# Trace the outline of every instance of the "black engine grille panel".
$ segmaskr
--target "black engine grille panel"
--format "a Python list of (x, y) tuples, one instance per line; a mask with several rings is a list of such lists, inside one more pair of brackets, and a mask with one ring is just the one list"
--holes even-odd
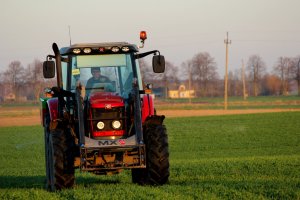
[(92, 118), (93, 130), (101, 131), (97, 128), (97, 123), (100, 121), (104, 122), (105, 126), (103, 130), (102, 128), (102, 131), (114, 130), (111, 125), (114, 120), (120, 120), (121, 122), (121, 128), (117, 130), (121, 130), (124, 129), (125, 121), (124, 107), (118, 107), (107, 110), (109, 109), (100, 108), (96, 108), (92, 109)]

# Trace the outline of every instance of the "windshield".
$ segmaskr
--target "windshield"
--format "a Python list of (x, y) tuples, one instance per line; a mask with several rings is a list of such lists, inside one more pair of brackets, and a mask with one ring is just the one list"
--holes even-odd
[[(75, 90), (76, 86), (80, 83), (82, 86), (82, 93), (87, 97), (94, 92), (112, 92), (116, 93), (124, 98), (128, 98), (128, 94), (131, 92), (133, 79), (132, 64), (130, 54), (111, 54), (109, 55), (80, 55), (72, 57), (72, 61), (71, 63), (72, 67), (71, 90)], [(141, 83), (141, 80), (138, 81)], [(141, 87), (141, 84), (138, 85)], [(137, 71), (139, 72), (139, 68)]]

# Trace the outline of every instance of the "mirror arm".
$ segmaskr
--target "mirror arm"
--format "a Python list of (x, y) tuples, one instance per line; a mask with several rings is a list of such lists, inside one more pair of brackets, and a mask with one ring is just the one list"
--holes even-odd
[(152, 54), (156, 55), (158, 53), (160, 56), (160, 52), (157, 50), (152, 50), (154, 51), (144, 52), (146, 53), (137, 54), (133, 57), (136, 59), (139, 59), (149, 55)]
[[(53, 55), (47, 55), (46, 60), (48, 61), (56, 58), (55, 57), (54, 55)], [(69, 59), (67, 58), (61, 57), (61, 61), (64, 62), (69, 62)]]
[(54, 55), (53, 55), (47, 55), (46, 60), (48, 61), (56, 58), (55, 57)]

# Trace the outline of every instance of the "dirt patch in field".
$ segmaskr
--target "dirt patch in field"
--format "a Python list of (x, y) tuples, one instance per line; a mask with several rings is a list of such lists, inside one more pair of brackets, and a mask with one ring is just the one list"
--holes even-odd
[[(300, 109), (251, 109), (249, 110), (163, 110), (156, 112), (160, 115), (164, 115), (168, 118), (177, 117), (202, 116), (219, 115), (226, 115), (243, 114), (260, 113), (283, 112), (285, 112), (300, 111)], [(32, 109), (28, 110), (24, 109), (20, 109), (19, 113), (15, 113), (17, 111), (13, 110), (3, 110), (3, 109), (4, 108), (0, 109), (0, 127), (17, 126), (23, 126), (40, 125), (41, 123), (40, 117), (39, 114), (39, 109)], [(10, 111), (14, 112), (14, 114), (10, 114), (9, 115)]]
[(17, 126), (26, 126), (37, 125), (41, 124), (40, 121), (40, 116), (28, 116), (22, 117), (18, 116), (16, 117), (0, 117), (0, 127)]

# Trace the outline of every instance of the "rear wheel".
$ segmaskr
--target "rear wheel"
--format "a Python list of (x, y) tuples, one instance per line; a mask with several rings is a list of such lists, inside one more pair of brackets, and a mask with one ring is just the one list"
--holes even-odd
[(166, 129), (164, 125), (148, 124), (144, 130), (144, 139), (146, 146), (146, 169), (132, 169), (132, 182), (137, 183), (142, 185), (146, 184), (153, 185), (162, 185), (168, 182), (169, 175), (169, 158), (168, 143), (168, 139)]
[(66, 188), (71, 188), (74, 184), (75, 180), (74, 160), (73, 146), (73, 142), (72, 138), (68, 130), (55, 129), (55, 130), (45, 132), (46, 152), (46, 173), (47, 179), (46, 188), (51, 191), (60, 190)]

